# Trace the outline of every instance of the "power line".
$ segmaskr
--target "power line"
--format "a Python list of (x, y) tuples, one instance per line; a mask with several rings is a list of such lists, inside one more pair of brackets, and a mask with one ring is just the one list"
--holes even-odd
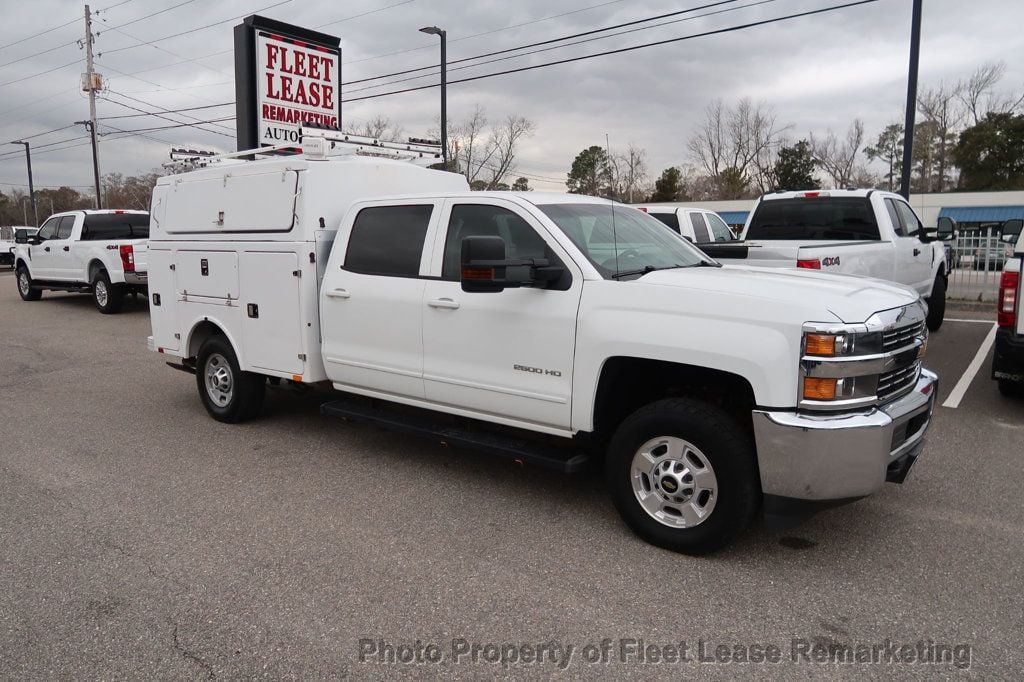
[[(698, 11), (721, 5), (734, 3), (739, 0), (719, 0), (719, 1), (691, 8), (640, 19), (569, 35), (487, 53), (448, 62), (448, 65), (456, 64), (544, 45), (555, 43), (604, 32), (616, 29)], [(342, 85), (348, 85), (437, 68), (441, 65), (432, 65), (424, 67), (414, 68), (373, 77), (350, 81)]]
[(21, 39), (0, 46), (0, 50), (25, 42), (60, 29), (69, 26), (78, 22), (80, 18), (76, 17), (76, 18), (57, 26), (37, 33)]
[[(136, 115), (151, 116), (175, 123), (182, 123), (182, 121), (170, 117), (157, 112), (146, 111), (137, 107), (113, 100), (108, 98), (104, 98), (106, 101), (131, 110), (142, 113)], [(233, 138), (235, 134), (230, 134), (216, 130), (199, 127), (198, 119), (194, 117), (182, 114), (178, 114), (185, 118), (190, 118), (196, 121), (195, 127), (200, 130)], [(176, 113), (169, 110), (165, 110), (169, 113)], [(147, 103), (150, 106), (156, 106)]]
[[(457, 67), (447, 70), (450, 72), (479, 67), (485, 65), (515, 59), (553, 50), (562, 49), (596, 41), (628, 34), (662, 27), (674, 24), (741, 10), (775, 2), (779, 0), (760, 0), (749, 4), (727, 8), (692, 16), (674, 19), (661, 23), (629, 29), (604, 35), (587, 38), (573, 42), (552, 46), (530, 51)], [(349, 94), (410, 81), (432, 76), (437, 76), (439, 73), (418, 75), (374, 85), (367, 86), (353, 90), (348, 90)], [(509, 51), (524, 48), (513, 48)]]
[[(281, 5), (290, 3), (293, 0), (281, 0), (273, 4), (263, 7), (257, 9), (242, 15), (234, 16), (209, 24), (158, 38), (152, 39), (142, 44), (122, 47), (104, 51), (99, 56), (107, 55), (131, 49), (142, 46), (143, 44), (148, 45), (204, 30), (221, 24), (241, 19), (252, 13), (264, 11)], [(192, 2), (196, 0), (186, 0), (185, 4)], [(124, 24), (114, 28), (118, 28), (129, 24)]]
[(329, 26), (376, 13), (413, 2), (415, 0), (402, 0), (402, 1), (389, 5), (357, 14), (341, 19), (316, 26), (315, 28), (320, 29)]
[[(234, 102), (225, 102), (223, 103), (176, 109), (165, 109), (163, 113), (178, 113), (191, 111), (202, 110), (230, 105), (234, 105)], [(127, 114), (121, 115), (100, 117), (98, 120), (103, 121), (128, 118), (134, 118), (155, 115), (147, 112), (145, 113)], [(116, 94), (127, 97), (127, 94), (118, 92)], [(118, 104), (116, 101), (112, 103)]]
[(36, 73), (31, 75), (1, 83), (0, 86), (1, 87), (17, 83), (51, 73), (55, 71), (61, 70), (71, 66), (79, 64), (81, 60), (77, 59), (74, 61)]
[[(754, 22), (668, 39), (586, 55), (527, 66), (449, 81), (449, 85), (474, 81), (564, 64), (587, 60), (598, 57), (629, 52), (641, 49), (669, 44), (714, 35), (718, 35), (803, 17), (825, 13), (857, 6), (875, 3), (880, 0), (858, 0), (853, 2)], [(354, 98), (343, 99), (342, 102), (354, 102), (438, 87), (439, 83), (435, 83)]]
[[(108, 30), (113, 30), (138, 42), (136, 46), (147, 45), (152, 48), (186, 61), (191, 60), (182, 55), (160, 46), (150, 43), (119, 28), (111, 27)], [(230, 75), (201, 63), (199, 65), (222, 76)]]
[[(163, 113), (173, 113), (165, 107), (143, 100), (139, 98), (115, 91), (107, 91), (116, 96), (127, 99), (146, 106), (154, 108)], [(183, 118), (195, 121), (201, 120), (194, 116), (187, 114), (179, 114)], [(235, 135), (234, 129), (218, 125), (217, 127), (227, 131)], [(233, 101), (228, 104), (234, 104)], [(224, 103), (219, 104), (224, 106)]]
[[(534, 24), (553, 19), (571, 15), (614, 4), (620, 3), (625, 0), (608, 0), (608, 1), (593, 5), (516, 24), (448, 40), (448, 44), (468, 40), (479, 37)], [(355, 64), (401, 54), (429, 49), (436, 49), (436, 42), (418, 47), (410, 48), (341, 63), (343, 65)]]
[(173, 10), (196, 1), (197, 0), (182, 0), (184, 1), (177, 4), (126, 22), (110, 28), (113, 29), (117, 29), (134, 24)]
[(42, 136), (61, 131), (74, 127), (75, 124), (70, 124), (59, 128), (31, 135), (26, 136), (22, 136), (17, 139), (21, 140), (26, 140), (31, 139)]
[(158, 126), (146, 128), (125, 130), (120, 132), (133, 133), (139, 133), (170, 129), (186, 127), (195, 127), (199, 124), (209, 124), (235, 120), (234, 116), (220, 118), (202, 121), (195, 123), (179, 123), (174, 125), (162, 126)]

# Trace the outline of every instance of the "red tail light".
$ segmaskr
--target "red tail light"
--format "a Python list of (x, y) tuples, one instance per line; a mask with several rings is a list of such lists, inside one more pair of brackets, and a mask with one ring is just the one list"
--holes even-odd
[(997, 322), (1000, 327), (1014, 327), (1016, 323), (1016, 299), (1019, 280), (1019, 273), (1015, 272), (1003, 272), (1001, 276), (999, 292), (997, 315)]
[(120, 245), (119, 252), (124, 272), (129, 273), (135, 271), (134, 251), (132, 245)]
[(821, 265), (821, 261), (818, 259), (798, 259), (797, 264), (798, 268), (821, 270)]

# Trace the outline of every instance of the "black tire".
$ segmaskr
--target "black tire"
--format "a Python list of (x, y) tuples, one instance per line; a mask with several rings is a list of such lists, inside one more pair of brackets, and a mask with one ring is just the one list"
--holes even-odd
[[(204, 341), (198, 353), (196, 377), (199, 394), (205, 408), (215, 420), (226, 423), (240, 423), (258, 416), (263, 404), (265, 393), (266, 378), (261, 375), (240, 370), (236, 355), (231, 345), (224, 336), (214, 335)], [(226, 398), (222, 400), (215, 399), (216, 390), (207, 387), (208, 375), (210, 371), (223, 372), (229, 387)], [(220, 396), (226, 392), (221, 390)]]
[[(621, 423), (611, 441), (606, 460), (606, 479), (614, 504), (627, 525), (641, 538), (659, 547), (688, 554), (701, 554), (721, 547), (750, 525), (760, 504), (761, 495), (755, 448), (748, 433), (720, 408), (688, 398), (663, 399), (639, 409)], [(634, 492), (633, 459), (643, 445), (661, 436), (678, 438), (692, 444), (709, 463), (717, 483), (716, 500), (707, 517), (689, 528), (671, 527), (657, 520), (640, 505), (639, 492)], [(657, 493), (665, 495), (668, 485)]]
[(928, 312), (926, 322), (928, 330), (933, 332), (938, 330), (942, 325), (944, 318), (946, 303), (946, 280), (941, 274), (936, 276), (931, 295), (927, 300), (928, 304)]
[(95, 273), (91, 283), (94, 302), (98, 310), (104, 314), (116, 314), (122, 310), (124, 292), (122, 286), (112, 284), (106, 271), (100, 270)]
[(997, 379), (998, 387), (1001, 394), (1005, 397), (1016, 399), (1020, 399), (1024, 398), (1024, 384), (1005, 379)]
[(34, 283), (27, 269), (24, 265), (19, 265), (16, 270), (16, 284), (21, 298), (25, 301), (36, 301), (40, 299), (42, 295), (42, 291), (34, 286)]

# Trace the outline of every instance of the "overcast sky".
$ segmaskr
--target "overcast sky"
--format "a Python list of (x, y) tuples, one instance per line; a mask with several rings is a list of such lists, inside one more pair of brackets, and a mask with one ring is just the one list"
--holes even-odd
[[(865, 120), (870, 141), (884, 124), (901, 119), (905, 95), (911, 0), (883, 1), (749, 29), (450, 86), (449, 117), (458, 122), (479, 102), (493, 121), (513, 112), (536, 121), (536, 134), (523, 145), (518, 167), (537, 189), (559, 190), (576, 153), (609, 137), (614, 150), (631, 142), (647, 149), (652, 177), (668, 166), (687, 163), (686, 141), (710, 100), (731, 102), (747, 96), (770, 103), (793, 139), (832, 128), (841, 133), (855, 116)], [(712, 3), (708, 0), (473, 0), (217, 0), (95, 0), (97, 70), (105, 76), (111, 99), (145, 110), (197, 107), (234, 101), (232, 29), (240, 17), (255, 13), (340, 36), (343, 53), (342, 77), (345, 82), (437, 63), (437, 39), (417, 31), (432, 24), (448, 30), (449, 61)], [(3, 1), (0, 47), (0, 141), (12, 140), (63, 127), (88, 117), (88, 100), (78, 89), (85, 55), (73, 41), (83, 36), (82, 4), (63, 0)], [(984, 61), (1006, 60), (1008, 68), (1003, 89), (1024, 89), (1024, 3), (1014, 0), (925, 0), (921, 76), (923, 86), (965, 77)], [(841, 4), (849, 0), (743, 0), (695, 13), (723, 12), (578, 45), (449, 73), (453, 79), (668, 39)], [(131, 174), (160, 166), (171, 145), (234, 150), (233, 120), (207, 127), (222, 134), (182, 127), (101, 142), (101, 171)], [(43, 145), (86, 137), (82, 126), (72, 127), (31, 139), (36, 186), (70, 184), (87, 191), (92, 179), (90, 146), (72, 141), (46, 149)], [(351, 126), (381, 114), (402, 125), (406, 134), (421, 135), (437, 125), (439, 90), (427, 90), (343, 104), (342, 121)], [(0, 192), (26, 184), (24, 155), (1, 155), (20, 147), (0, 148)], [(173, 124), (158, 117), (108, 119), (106, 125), (128, 130)], [(428, 77), (354, 94), (358, 84), (344, 87), (342, 99), (432, 82)], [(97, 103), (100, 118), (138, 113), (106, 99)], [(190, 111), (199, 120), (234, 116), (233, 106)], [(65, 26), (14, 45), (19, 40), (67, 22)], [(143, 43), (179, 33), (186, 35), (148, 44)]]

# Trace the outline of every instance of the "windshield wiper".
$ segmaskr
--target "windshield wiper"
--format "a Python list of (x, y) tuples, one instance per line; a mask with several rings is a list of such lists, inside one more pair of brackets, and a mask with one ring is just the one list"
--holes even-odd
[[(625, 277), (637, 275), (644, 275), (651, 272), (672, 269), (676, 269), (690, 267), (695, 267), (691, 266), (678, 264), (672, 264), (674, 265), (655, 267), (657, 266), (648, 265), (642, 268), (614, 273), (609, 276), (615, 279), (619, 279)], [(698, 266), (702, 265), (718, 267), (718, 265), (702, 261), (694, 265)]]

